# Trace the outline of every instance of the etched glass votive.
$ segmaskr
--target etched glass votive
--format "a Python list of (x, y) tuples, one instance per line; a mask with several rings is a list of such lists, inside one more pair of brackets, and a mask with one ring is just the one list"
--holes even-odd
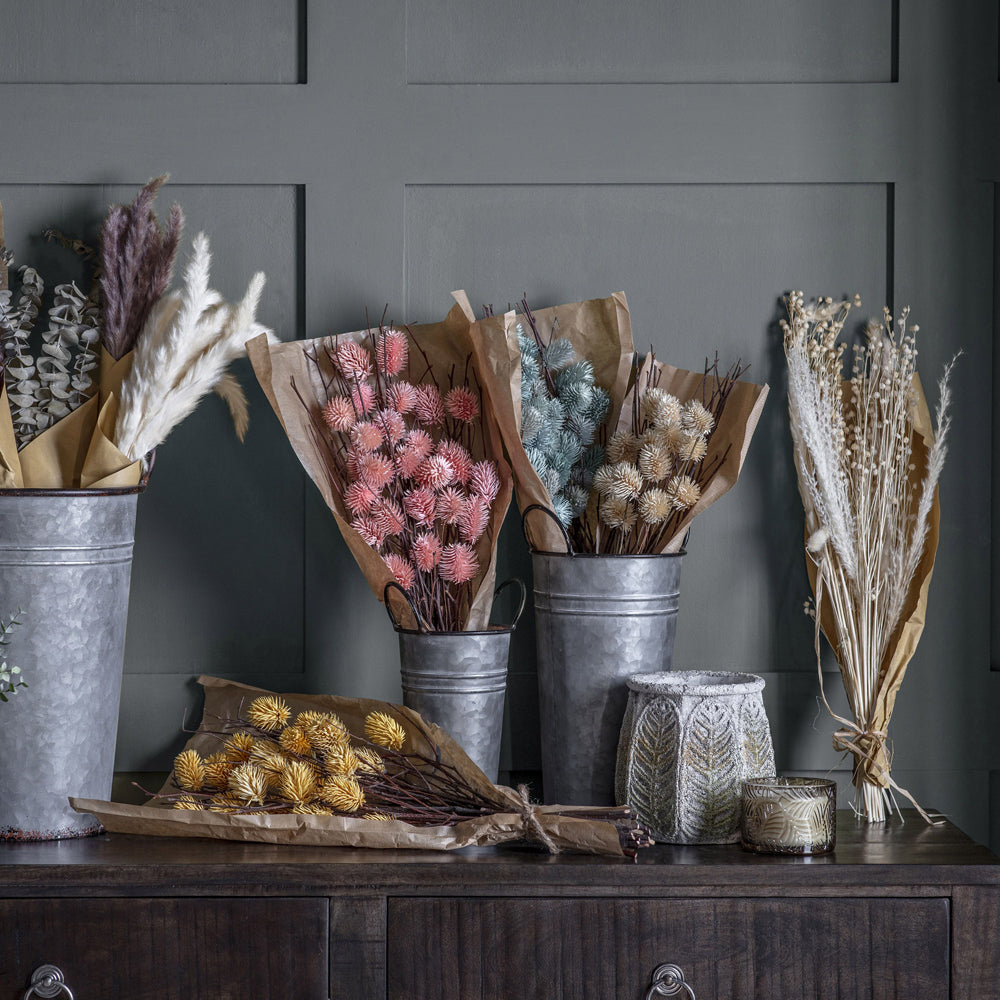
[(826, 853), (834, 849), (836, 837), (836, 782), (828, 779), (801, 777), (754, 778), (743, 782), (741, 800), (741, 844), (745, 849), (759, 853), (809, 855)]

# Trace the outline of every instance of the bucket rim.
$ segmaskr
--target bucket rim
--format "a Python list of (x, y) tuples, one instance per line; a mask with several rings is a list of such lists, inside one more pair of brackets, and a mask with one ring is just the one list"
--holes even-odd
[(408, 629), (393, 624), (393, 628), (396, 633), (402, 635), (410, 635), (423, 637), (446, 636), (495, 636), (503, 634), (512, 634), (516, 628), (516, 624), (509, 626), (490, 626), (487, 630), (437, 631), (432, 630), (422, 631), (418, 629)]
[(677, 552), (669, 553), (653, 553), (619, 554), (588, 552), (559, 552), (531, 549), (529, 553), (533, 556), (539, 555), (549, 557), (554, 557), (577, 560), (590, 559), (597, 559), (612, 561), (652, 560), (682, 558), (688, 553), (683, 548)]
[(764, 677), (747, 672), (715, 671), (704, 669), (637, 673), (628, 677), (627, 685), (630, 690), (648, 694), (704, 696), (709, 695), (725, 696), (745, 694), (763, 690), (765, 683)]
[(145, 491), (147, 483), (142, 483), (131, 487), (83, 488), (0, 488), (0, 498), (6, 497), (17, 498), (55, 498), (59, 497), (74, 498), (138, 495)]

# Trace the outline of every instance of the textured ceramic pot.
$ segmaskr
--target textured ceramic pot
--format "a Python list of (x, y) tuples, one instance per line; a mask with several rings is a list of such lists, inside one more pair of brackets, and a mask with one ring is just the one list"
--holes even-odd
[(57, 839), (99, 833), (102, 827), (94, 817), (71, 810), (66, 797), (109, 799), (111, 794), (123, 663), (138, 489), (101, 491), (13, 491), (0, 493), (0, 615), (23, 609), (23, 623), (11, 639), (10, 661), (21, 667), (28, 686), (0, 707), (0, 839)]
[(657, 841), (682, 844), (731, 843), (739, 841), (740, 797), (744, 780), (775, 775), (771, 735), (762, 699), (764, 679), (752, 674), (704, 671), (677, 671), (669, 673), (635, 675), (628, 680), (629, 697), (619, 743), (615, 791), (619, 804), (628, 804)]
[(532, 554), (544, 796), (550, 804), (611, 805), (614, 800), (615, 755), (628, 694), (626, 680), (639, 671), (668, 671), (671, 665), (679, 597), (679, 581), (683, 554), (625, 556), (536, 552)]

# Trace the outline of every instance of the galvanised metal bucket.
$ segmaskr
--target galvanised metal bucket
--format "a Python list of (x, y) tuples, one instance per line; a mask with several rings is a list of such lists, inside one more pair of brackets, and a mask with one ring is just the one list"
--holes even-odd
[(86, 836), (103, 829), (94, 817), (72, 811), (66, 797), (110, 799), (118, 719), (137, 499), (142, 487), (108, 490), (13, 490), (0, 492), (0, 615), (23, 609), (23, 624), (12, 636), (9, 659), (20, 667), (27, 685), (0, 708), (0, 839), (39, 840)]
[(627, 679), (637, 673), (670, 671), (672, 663), (683, 551), (676, 554), (618, 556), (614, 555), (532, 552), (535, 621), (541, 728), (541, 750), (545, 802), (572, 805), (613, 805), (617, 748), (628, 695)]
[(496, 783), (498, 775), (510, 640), (524, 607), (527, 593), (521, 580), (511, 580), (501, 585), (494, 596), (512, 582), (521, 587), (520, 606), (510, 627), (492, 627), (486, 631), (438, 632), (403, 629), (393, 617), (388, 601), (386, 605), (399, 639), (403, 704), (443, 729), (456, 740), (489, 780)]

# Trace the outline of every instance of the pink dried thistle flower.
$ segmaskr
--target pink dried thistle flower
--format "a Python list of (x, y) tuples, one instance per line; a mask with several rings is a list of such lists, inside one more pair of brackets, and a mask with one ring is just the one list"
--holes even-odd
[(356, 419), (354, 405), (349, 398), (342, 396), (333, 396), (323, 407), (321, 413), (322, 419), (331, 430), (337, 432), (347, 432), (354, 426)]
[(403, 589), (408, 591), (412, 589), (415, 581), (415, 568), (409, 560), (397, 554), (391, 553), (384, 556), (384, 560), (396, 580)]
[(388, 400), (394, 409), (401, 414), (410, 413), (414, 408), (417, 401), (417, 390), (411, 383), (404, 381), (398, 381), (391, 384), (388, 388), (386, 394)]
[(375, 490), (363, 482), (357, 481), (350, 484), (344, 492), (344, 503), (353, 514), (367, 513), (371, 510), (378, 496)]
[(363, 421), (355, 424), (350, 433), (352, 443), (359, 452), (373, 452), (380, 448), (384, 441), (384, 435), (380, 426), (372, 421)]
[(333, 360), (337, 368), (346, 380), (352, 383), (358, 380), (363, 382), (372, 376), (372, 361), (370, 352), (360, 344), (350, 340), (342, 340), (336, 347)]
[(374, 420), (381, 428), (387, 441), (393, 445), (397, 444), (406, 437), (407, 429), (405, 420), (396, 410), (385, 408), (379, 410)]
[(474, 393), (466, 386), (455, 386), (448, 393), (444, 401), (445, 408), (450, 416), (463, 422), (469, 423), (475, 420), (479, 413), (479, 403)]
[(481, 537), (489, 524), (490, 508), (484, 497), (473, 495), (465, 500), (458, 522), (460, 535), (463, 541), (473, 544)]
[(375, 453), (366, 455), (359, 463), (359, 479), (372, 490), (380, 492), (392, 482), (395, 475), (395, 471), (392, 461), (383, 455)]
[(419, 488), (407, 491), (403, 498), (403, 506), (406, 513), (419, 524), (426, 525), (430, 524), (434, 521), (437, 501), (437, 496), (433, 490), (428, 487), (419, 487)]
[(380, 371), (390, 376), (398, 375), (406, 366), (408, 359), (408, 340), (405, 332), (393, 328), (389, 328), (381, 332), (376, 341), (376, 362)]
[(366, 382), (360, 382), (353, 385), (351, 389), (351, 401), (357, 413), (364, 415), (369, 414), (375, 405), (376, 399), (374, 389)]
[(437, 387), (431, 384), (416, 386), (417, 396), (414, 407), (418, 421), (425, 426), (430, 427), (440, 426), (443, 422), (445, 414), (443, 401)]
[(439, 571), (442, 578), (448, 582), (459, 584), (465, 583), (474, 578), (478, 572), (478, 560), (474, 551), (468, 543), (456, 542), (445, 546), (439, 565)]
[(386, 537), (375, 518), (370, 514), (359, 514), (354, 519), (351, 526), (362, 538), (366, 543), (377, 550), (381, 547)]
[(414, 562), (419, 570), (426, 573), (431, 572), (439, 564), (443, 551), (443, 544), (436, 534), (430, 533), (422, 533), (415, 538), (412, 545), (412, 554)]
[(449, 487), (442, 491), (437, 498), (436, 518), (446, 524), (457, 524), (464, 508), (465, 498), (462, 491), (456, 487)]
[(378, 498), (371, 511), (377, 525), (385, 538), (403, 533), (406, 527), (405, 514), (397, 502), (384, 498)]
[(352, 446), (347, 448), (344, 463), (348, 476), (352, 480), (359, 479), (361, 466), (365, 457), (369, 454), (360, 452)]
[(436, 453), (445, 457), (452, 465), (454, 472), (454, 481), (463, 484), (467, 484), (471, 475), (473, 464), (472, 458), (466, 448), (458, 442), (447, 438), (439, 441), (436, 449)]
[(473, 464), (468, 484), (472, 493), (484, 497), (491, 506), (498, 494), (500, 485), (497, 469), (494, 461), (484, 460)]
[(421, 463), (416, 472), (416, 479), (422, 485), (437, 491), (449, 486), (454, 480), (454, 468), (449, 460), (443, 456), (435, 454), (429, 456)]

